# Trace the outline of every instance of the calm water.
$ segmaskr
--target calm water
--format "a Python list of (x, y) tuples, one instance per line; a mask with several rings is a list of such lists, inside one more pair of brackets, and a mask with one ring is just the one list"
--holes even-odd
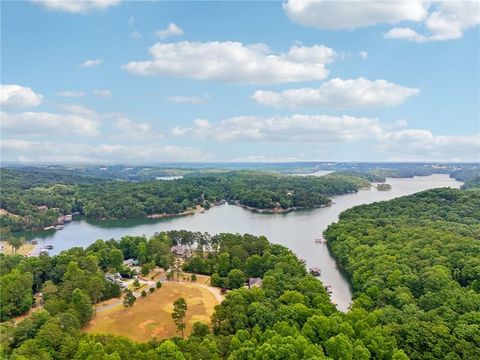
[(337, 304), (339, 310), (345, 311), (351, 303), (352, 293), (349, 283), (330, 254), (326, 245), (315, 243), (314, 239), (320, 237), (329, 224), (338, 220), (338, 216), (342, 211), (357, 205), (395, 198), (431, 188), (444, 187), (458, 188), (461, 184), (445, 175), (433, 175), (426, 177), (416, 177), (412, 179), (390, 179), (386, 181), (392, 185), (392, 191), (382, 192), (375, 189), (365, 190), (352, 194), (333, 197), (334, 204), (329, 207), (275, 215), (254, 213), (233, 205), (224, 205), (212, 208), (204, 213), (175, 218), (107, 221), (102, 222), (81, 220), (66, 225), (64, 230), (36, 233), (33, 238), (39, 242), (38, 249), (49, 243), (55, 247), (50, 253), (54, 255), (65, 249), (77, 246), (85, 247), (98, 239), (120, 238), (126, 235), (143, 235), (150, 236), (156, 232), (177, 229), (206, 232), (213, 234), (224, 232), (260, 235), (265, 235), (271, 242), (281, 244), (293, 250), (300, 258), (306, 260), (307, 267), (318, 267), (322, 270), (321, 279), (324, 284), (332, 287), (332, 301)]

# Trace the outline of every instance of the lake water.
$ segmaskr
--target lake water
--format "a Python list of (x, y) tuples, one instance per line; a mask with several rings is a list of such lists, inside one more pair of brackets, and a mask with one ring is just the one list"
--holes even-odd
[(386, 192), (378, 191), (374, 188), (332, 198), (334, 203), (329, 207), (293, 212), (286, 214), (262, 214), (249, 211), (237, 206), (228, 204), (214, 207), (203, 213), (175, 218), (102, 221), (78, 220), (66, 225), (64, 230), (37, 233), (29, 238), (38, 241), (37, 251), (48, 243), (55, 247), (49, 253), (54, 255), (65, 249), (78, 246), (86, 247), (97, 239), (118, 239), (126, 235), (142, 235), (151, 236), (156, 232), (183, 229), (193, 231), (208, 232), (214, 234), (225, 232), (234, 233), (248, 233), (256, 235), (265, 235), (271, 242), (284, 245), (296, 253), (299, 258), (305, 260), (307, 267), (317, 267), (321, 269), (321, 279), (324, 285), (330, 285), (332, 292), (331, 298), (339, 310), (346, 311), (351, 302), (352, 292), (348, 280), (340, 270), (325, 244), (315, 243), (315, 239), (320, 237), (329, 224), (338, 220), (339, 214), (343, 211), (357, 205), (390, 199), (428, 189), (442, 187), (459, 188), (462, 183), (450, 178), (446, 175), (435, 174), (430, 176), (407, 179), (387, 179), (387, 183), (392, 184), (392, 190)]

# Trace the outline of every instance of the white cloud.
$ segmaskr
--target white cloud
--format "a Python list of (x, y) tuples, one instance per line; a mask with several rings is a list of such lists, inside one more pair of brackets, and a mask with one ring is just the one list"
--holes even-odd
[(82, 14), (86, 14), (96, 10), (103, 10), (109, 7), (117, 5), (120, 3), (120, 0), (31, 0), (32, 2), (40, 5), (50, 10), (58, 11), (62, 12)]
[(204, 104), (209, 100), (210, 96), (209, 94), (205, 94), (202, 96), (193, 95), (191, 96), (168, 96), (167, 99), (168, 101), (181, 104), (190, 104), (197, 105)]
[(400, 28), (396, 27), (383, 34), (385, 35), (383, 36), (388, 39), (401, 39), (420, 42), (425, 40), (425, 37), (421, 35), (415, 31), (410, 28)]
[(179, 36), (183, 34), (184, 33), (182, 29), (180, 27), (173, 23), (169, 23), (169, 24), (166, 29), (156, 31), (154, 34), (162, 39), (164, 39), (171, 36)]
[(81, 114), (72, 113), (66, 114), (56, 114), (44, 112), (33, 112), (11, 113), (1, 112), (1, 125), (2, 133), (7, 135), (12, 134), (26, 135), (45, 136), (75, 135), (91, 137), (99, 135), (100, 120), (95, 115), (94, 117)]
[(356, 140), (382, 134), (382, 129), (378, 120), (363, 117), (316, 115), (293, 115), (284, 117), (278, 116), (270, 117), (240, 116), (223, 120), (217, 123), (211, 123), (204, 119), (198, 119), (194, 121), (194, 126), (188, 128), (174, 127), (171, 133), (175, 136), (192, 136), (202, 139), (213, 139), (220, 142), (239, 141), (243, 140), (250, 141), (285, 142), (325, 142), (330, 143)]
[(118, 135), (113, 135), (112, 138), (124, 138), (130, 140), (134, 138), (143, 140), (148, 139), (161, 139), (164, 137), (162, 133), (155, 131), (148, 123), (142, 122), (135, 122), (125, 117), (120, 117), (115, 120), (113, 127), (120, 132)]
[(438, 41), (462, 38), (464, 31), (480, 23), (480, 1), (476, 0), (466, 1), (430, 1), (420, 0), (398, 1), (367, 0), (363, 1), (297, 0), (289, 0), (283, 7), (286, 14), (293, 21), (302, 25), (332, 30), (349, 29), (371, 26), (379, 24), (398, 24), (404, 22), (412, 22), (426, 29), (426, 34), (405, 26), (393, 28), (384, 34), (385, 39), (403, 39), (417, 42)]
[(384, 151), (391, 155), (391, 160), (428, 161), (434, 160), (455, 161), (480, 161), (480, 135), (462, 136), (456, 136), (434, 135), (430, 130), (414, 129), (405, 129), (400, 131), (385, 133), (379, 141), (380, 148)]
[(360, 57), (364, 60), (366, 60), (368, 57), (368, 52), (364, 51), (360, 51), (359, 54)]
[(18, 85), (0, 85), (0, 105), (7, 107), (25, 107), (36, 106), (42, 103), (43, 99), (43, 95), (35, 93), (30, 87), (25, 87)]
[(310, 47), (302, 46), (292, 46), (288, 53), (288, 58), (298, 61), (310, 62), (317, 63), (326, 64), (330, 63), (334, 61), (338, 55), (334, 50), (323, 45), (315, 45)]
[(331, 30), (348, 29), (370, 26), (382, 23), (394, 24), (403, 21), (420, 21), (424, 19), (427, 14), (427, 5), (420, 1), (370, 1), (366, 0), (362, 1), (342, 1), (320, 0), (313, 1), (303, 0), (290, 0), (282, 6), (289, 19), (302, 25)]
[(128, 62), (123, 68), (135, 74), (150, 76), (166, 76), (246, 84), (270, 84), (324, 79), (329, 74), (324, 65), (332, 61), (336, 52), (323, 46), (302, 47), (294, 46), (286, 53), (274, 54), (263, 44), (258, 44), (246, 46), (239, 42), (183, 42), (176, 43), (157, 43), (149, 49), (153, 60)]
[(428, 31), (428, 35), (424, 35), (408, 27), (395, 27), (384, 34), (384, 37), (390, 39), (402, 39), (417, 42), (440, 41), (458, 39), (462, 37), (465, 30), (480, 23), (480, 2), (478, 1), (447, 1), (439, 3), (437, 9), (431, 12), (425, 20), (424, 24)]
[(196, 148), (165, 145), (147, 145), (149, 144), (135, 145), (102, 144), (92, 145), (81, 143), (65, 143), (34, 141), (29, 141), (13, 139), (4, 139), (1, 144), (1, 147), (3, 159), (10, 160), (38, 162), (82, 162), (86, 163), (105, 162), (114, 163), (137, 162), (150, 162), (189, 161), (204, 161), (212, 159), (212, 156)]
[(417, 95), (421, 92), (418, 89), (405, 87), (383, 80), (377, 80), (373, 81), (368, 79), (362, 78), (347, 80), (336, 78), (323, 83), (319, 88), (308, 88), (292, 89), (281, 92), (264, 91), (260, 90), (255, 92), (252, 96), (252, 99), (261, 104), (280, 108), (284, 107), (291, 108), (307, 106), (318, 107), (345, 108), (364, 107), (381, 107), (398, 105), (405, 101), (408, 97)]
[(130, 38), (134, 39), (138, 39), (142, 37), (142, 35), (139, 31), (135, 30), (130, 33)]
[(135, 26), (135, 18), (132, 16), (131, 15), (128, 19), (128, 21), (127, 21), (129, 26), (131, 27)]
[(99, 98), (107, 98), (111, 96), (112, 94), (113, 93), (109, 90), (105, 89), (95, 89), (93, 92), (94, 96), (98, 97)]
[(57, 93), (58, 96), (66, 97), (70, 97), (77, 98), (85, 96), (85, 93), (82, 91), (62, 91)]
[(58, 107), (67, 112), (81, 115), (89, 117), (97, 117), (98, 115), (96, 112), (88, 108), (81, 105), (73, 104), (57, 104)]
[(144, 133), (148, 133), (151, 129), (149, 124), (147, 123), (136, 123), (131, 120), (127, 118), (120, 118), (116, 120), (115, 126), (116, 128), (126, 133), (135, 132)]
[(103, 59), (92, 59), (84, 61), (81, 65), (80, 63), (80, 67), (95, 67), (101, 65), (103, 61)]

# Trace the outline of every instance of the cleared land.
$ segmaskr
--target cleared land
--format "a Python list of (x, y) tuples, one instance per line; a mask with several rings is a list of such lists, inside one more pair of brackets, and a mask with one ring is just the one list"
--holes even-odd
[(181, 297), (185, 298), (188, 308), (186, 318), (187, 325), (185, 335), (190, 334), (193, 323), (197, 321), (210, 324), (210, 317), (213, 312), (214, 306), (218, 304), (221, 297), (213, 295), (219, 289), (212, 289), (204, 284), (200, 284), (180, 282), (165, 282), (161, 289), (157, 289), (153, 294), (149, 294), (144, 298), (139, 297), (133, 308), (129, 308), (125, 311), (121, 304), (105, 311), (101, 311), (84, 330), (89, 333), (110, 333), (124, 336), (136, 341), (145, 342), (155, 337), (159, 339), (180, 335), (177, 331), (171, 316), (174, 301)]
[[(0, 244), (0, 252), (1, 252), (6, 255), (14, 255), (15, 251), (16, 250), (12, 249), (11, 245), (9, 244), (5, 241), (1, 241)], [(35, 246), (31, 244), (24, 244), (18, 250), (17, 249), (16, 254), (21, 255), (28, 255), (34, 250)]]

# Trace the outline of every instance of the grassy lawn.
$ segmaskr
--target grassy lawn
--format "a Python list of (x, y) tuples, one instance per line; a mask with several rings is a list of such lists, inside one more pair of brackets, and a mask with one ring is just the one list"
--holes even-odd
[(210, 291), (204, 287), (189, 283), (164, 282), (161, 289), (157, 289), (153, 294), (149, 294), (144, 298), (138, 298), (133, 308), (125, 310), (121, 305), (98, 314), (84, 330), (89, 333), (110, 333), (125, 336), (135, 341), (144, 342), (156, 337), (158, 339), (179, 335), (171, 316), (174, 301), (180, 297), (184, 297), (188, 307), (186, 318), (187, 327), (185, 334), (190, 334), (193, 322), (200, 321), (209, 324), (211, 315), (214, 307), (219, 302)]

